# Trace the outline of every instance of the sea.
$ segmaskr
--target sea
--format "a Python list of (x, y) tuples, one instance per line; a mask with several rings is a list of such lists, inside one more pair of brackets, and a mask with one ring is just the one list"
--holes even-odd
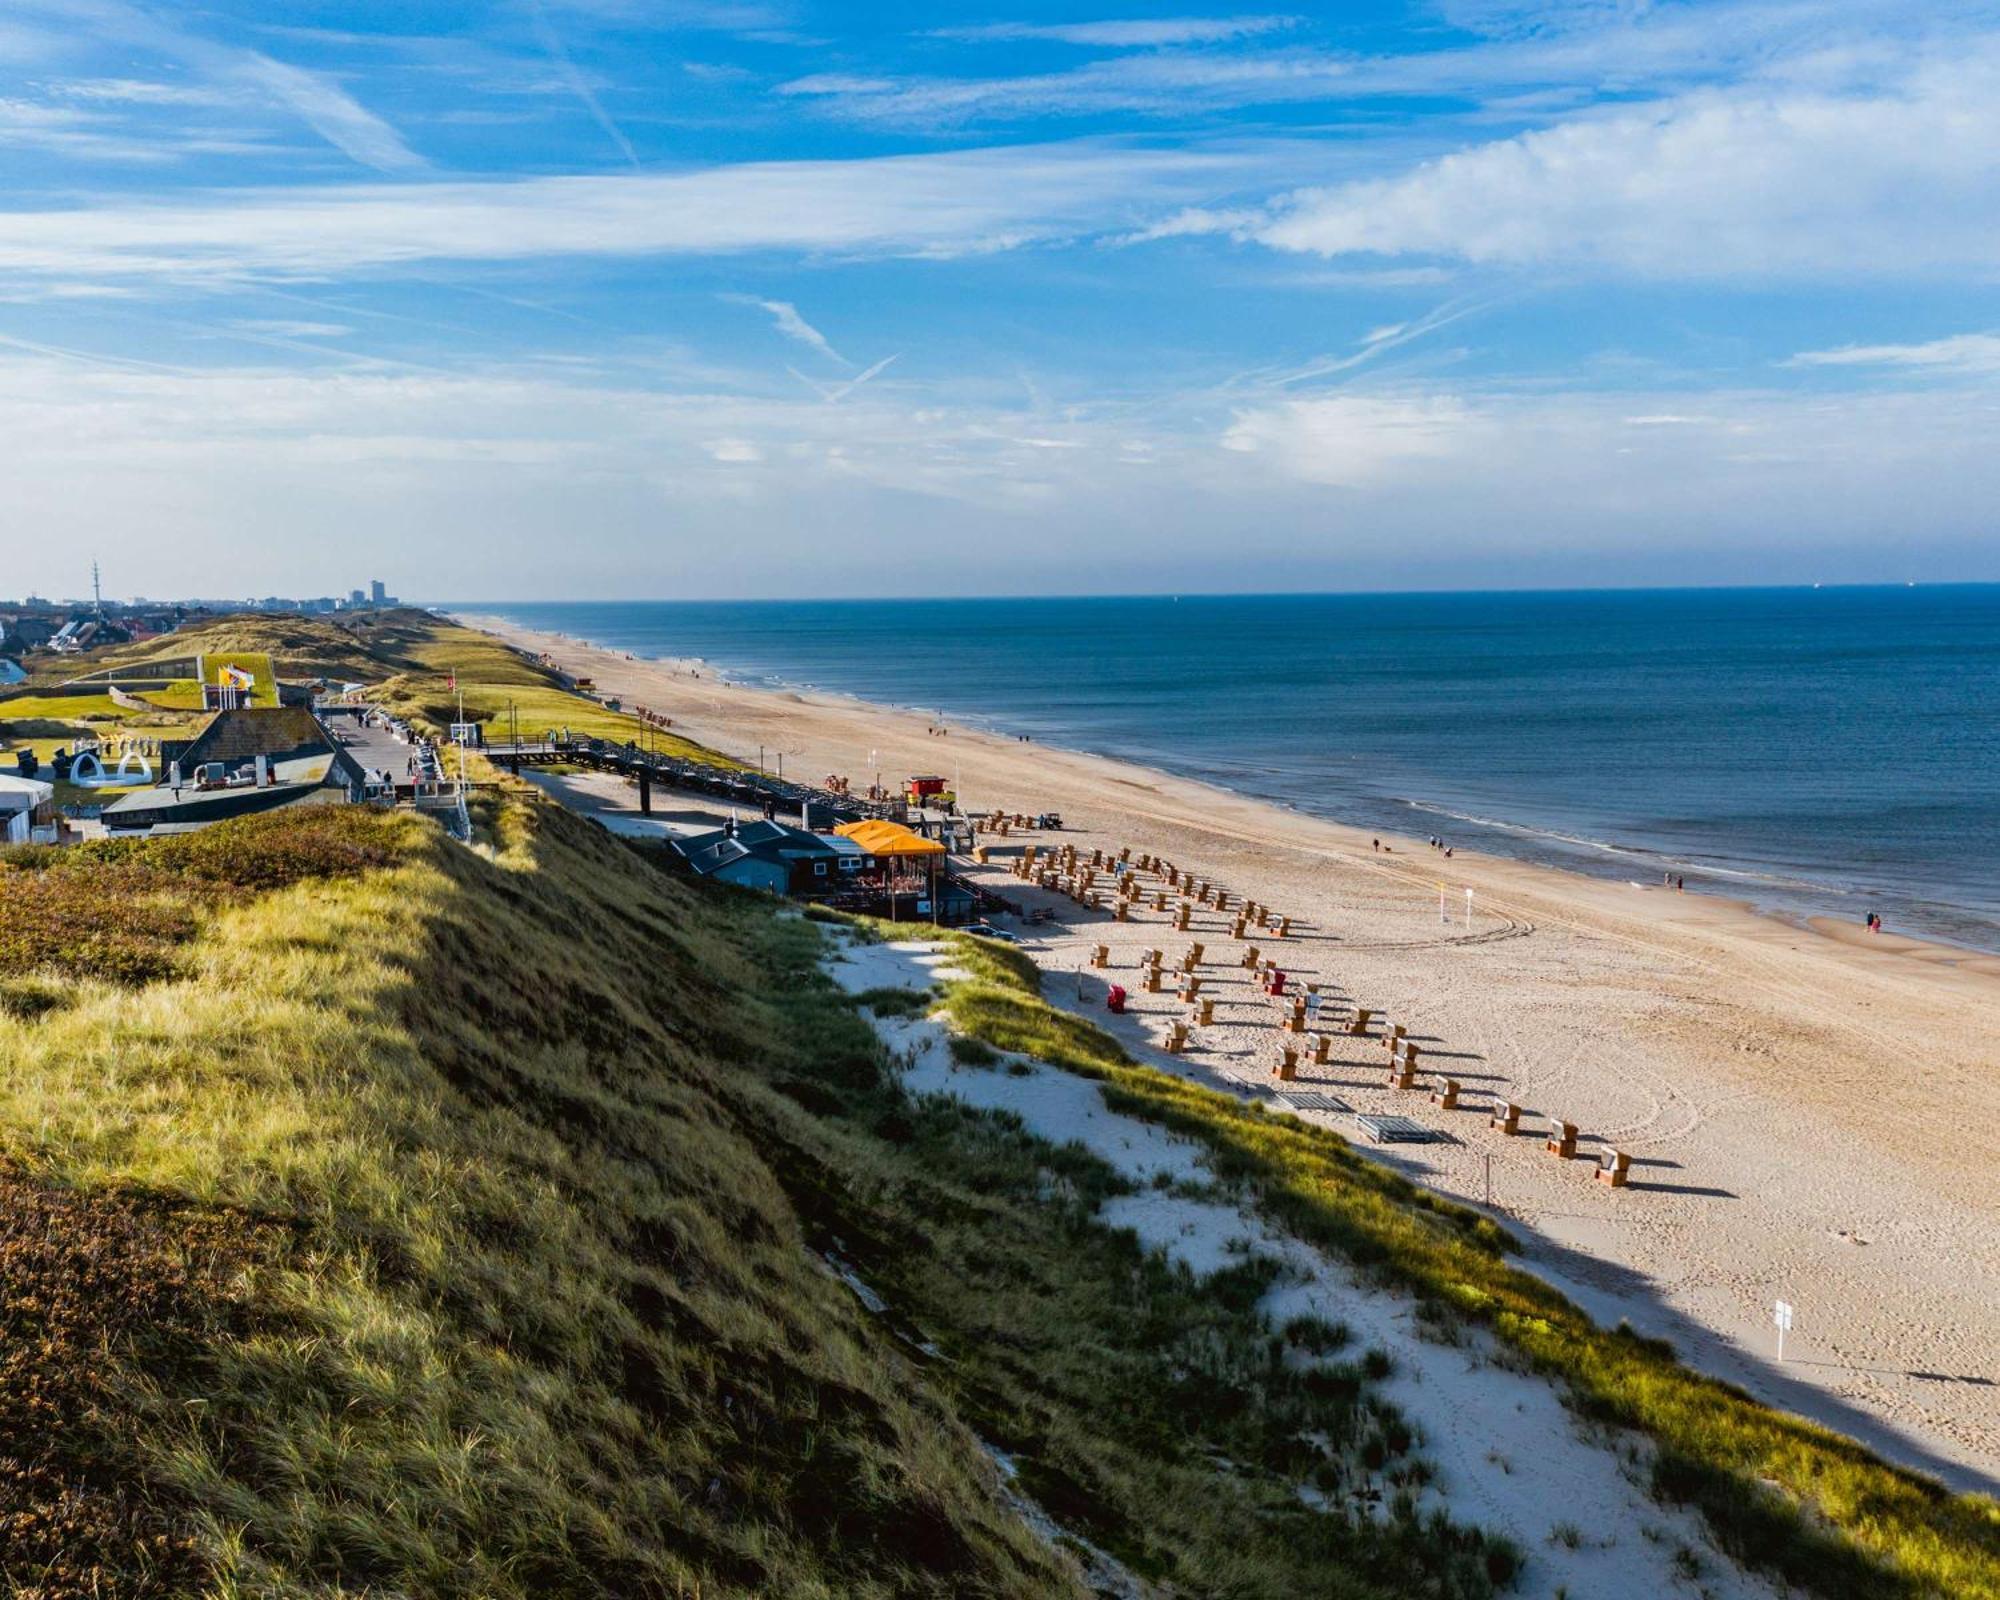
[(1887, 587), (744, 602), (483, 603), (466, 607), (643, 657), (693, 658), (742, 683), (840, 693), (1167, 770), (1338, 821), (1645, 884), (1684, 876), (1688, 889), (1730, 893), (1777, 913), (1833, 915), (1988, 951), (2000, 950), (2000, 584)]

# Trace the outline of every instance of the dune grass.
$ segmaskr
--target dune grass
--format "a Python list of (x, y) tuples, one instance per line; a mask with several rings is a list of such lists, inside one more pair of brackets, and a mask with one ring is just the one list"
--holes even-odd
[(1218, 1175), (1251, 1185), (1274, 1220), (1418, 1297), (1437, 1315), (1473, 1320), (1566, 1390), (1581, 1416), (1652, 1441), (1651, 1488), (1662, 1500), (1696, 1507), (1729, 1553), (1825, 1600), (1992, 1600), (2000, 1595), (2000, 1505), (1987, 1497), (1954, 1495), (1932, 1480), (1886, 1463), (1856, 1443), (1687, 1368), (1660, 1342), (1599, 1328), (1559, 1292), (1507, 1262), (1509, 1240), (1493, 1223), (1363, 1159), (1338, 1135), (1139, 1064), (1105, 1031), (1041, 1000), (1039, 973), (1026, 955), (965, 936), (951, 936), (970, 979), (946, 985), (944, 1007), (964, 1034), (1098, 1079), (1109, 1106), (1199, 1140)]
[[(167, 842), (11, 856), (0, 872), (98, 889), (141, 864), (195, 926), (170, 930), (166, 971), (93, 967), (53, 944), (0, 989), (0, 1173), (86, 1205), (187, 1220), (146, 1230), (117, 1283), (162, 1270), (195, 1286), (155, 1341), (120, 1323), (106, 1331), (76, 1428), (106, 1509), (90, 1583), (48, 1593), (224, 1595), (1078, 1597), (1078, 1563), (1024, 1525), (973, 1430), (1015, 1455), (1022, 1485), (1073, 1533), (1192, 1593), (1474, 1600), (1513, 1570), (1517, 1552), (1400, 1504), (1330, 1516), (1305, 1510), (1295, 1485), (1395, 1494), (1421, 1452), (1352, 1364), (1300, 1368), (1254, 1307), (1272, 1267), (1256, 1261), (1201, 1285), (1090, 1218), (1120, 1179), (1086, 1154), (1037, 1142), (1007, 1120), (905, 1100), (862, 1013), (816, 972), (821, 929), (759, 898), (668, 880), (608, 834), (504, 785), (477, 795), (472, 850), (414, 817), (346, 810), (336, 826), (294, 811)], [(30, 1442), (0, 1427), (0, 1479), (26, 1460)], [(861, 1273), (890, 1303), (877, 1315), (835, 1270)], [(37, 1271), (76, 1272), (85, 1254), (58, 1250)], [(17, 1286), (0, 1248), (0, 1312)], [(54, 1462), (48, 1495), (83, 1469)]]

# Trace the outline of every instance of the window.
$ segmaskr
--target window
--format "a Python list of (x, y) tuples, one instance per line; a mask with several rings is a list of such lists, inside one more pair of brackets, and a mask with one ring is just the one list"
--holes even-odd
[(818, 860), (814, 862), (814, 871), (817, 876), (826, 876), (828, 871), (826, 860)]

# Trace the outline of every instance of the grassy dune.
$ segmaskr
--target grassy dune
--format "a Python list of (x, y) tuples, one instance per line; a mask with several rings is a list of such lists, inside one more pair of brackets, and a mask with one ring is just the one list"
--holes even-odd
[[(1518, 1560), (1508, 1547), (1403, 1508), (1353, 1520), (1306, 1512), (1294, 1487), (1415, 1475), (1420, 1452), (1353, 1365), (1304, 1374), (1253, 1310), (1267, 1266), (1197, 1283), (1090, 1220), (1117, 1176), (1083, 1153), (1037, 1143), (1009, 1121), (905, 1101), (862, 1014), (817, 972), (820, 932), (767, 901), (665, 879), (612, 838), (531, 795), (482, 794), (479, 850), (458, 848), (420, 819), (354, 811), (280, 814), (156, 844), (0, 857), (0, 895), (121, 896), (137, 954), (51, 915), (0, 976), (0, 1171), (55, 1202), (172, 1219), (108, 1265), (112, 1304), (161, 1271), (190, 1287), (172, 1318), (104, 1328), (89, 1390), (60, 1398), (57, 1459), (35, 1455), (51, 1433), (0, 1419), (0, 1481), (31, 1465), (29, 1517), (50, 1516), (86, 1488), (104, 1505), (88, 1578), (47, 1594), (1028, 1596), (1081, 1595), (1074, 1561), (1023, 1524), (972, 1429), (1019, 1457), (1022, 1482), (1076, 1535), (1196, 1594), (1484, 1597)], [(23, 1306), (14, 1330), (58, 1367), (60, 1349), (0, 1247), (0, 1307)], [(826, 1260), (875, 1283), (891, 1310), (873, 1315)], [(21, 1587), (32, 1575), (0, 1552), (0, 1576)]]
[(1682, 1366), (1663, 1343), (1599, 1328), (1559, 1292), (1507, 1262), (1507, 1240), (1491, 1223), (1363, 1159), (1339, 1136), (1138, 1064), (1106, 1032), (1039, 999), (1039, 972), (1023, 955), (960, 936), (961, 957), (976, 977), (951, 986), (946, 1006), (961, 1031), (992, 1046), (1025, 1053), (1100, 1080), (1109, 1105), (1204, 1143), (1215, 1171), (1253, 1187), (1266, 1211), (1299, 1236), (1328, 1247), (1425, 1302), (1435, 1315), (1477, 1322), (1568, 1391), (1584, 1418), (1647, 1436), (1653, 1442), (1652, 1488), (1661, 1499), (1699, 1508), (1724, 1550), (1809, 1594), (1839, 1600), (2000, 1597), (2000, 1505), (1985, 1497), (1954, 1495), (1932, 1480), (1887, 1464), (1854, 1442)]

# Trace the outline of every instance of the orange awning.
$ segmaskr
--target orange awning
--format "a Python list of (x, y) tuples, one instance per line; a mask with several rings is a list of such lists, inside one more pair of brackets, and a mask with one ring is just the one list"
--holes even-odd
[(941, 856), (948, 853), (943, 843), (925, 838), (904, 826), (882, 819), (866, 819), (862, 821), (838, 825), (834, 830), (836, 834), (851, 840), (872, 855), (882, 857)]

